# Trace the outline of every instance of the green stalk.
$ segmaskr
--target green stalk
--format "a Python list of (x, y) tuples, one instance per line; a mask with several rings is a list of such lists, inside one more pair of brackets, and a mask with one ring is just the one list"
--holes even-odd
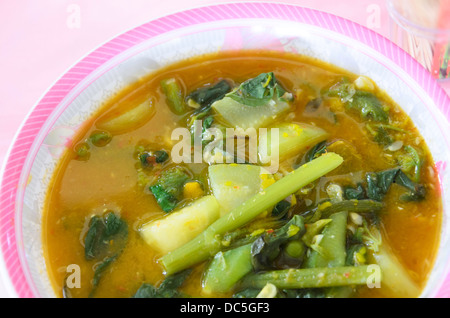
[(346, 232), (348, 212), (344, 211), (330, 215), (330, 219), (333, 221), (326, 225), (323, 231), (323, 237), (319, 244), (321, 248), (322, 254), (321, 254), (316, 251), (312, 251), (306, 262), (306, 267), (337, 267), (345, 265), (346, 253)]
[(303, 165), (270, 186), (263, 191), (256, 194), (239, 206), (220, 218), (212, 224), (202, 233), (191, 241), (159, 259), (167, 274), (170, 275), (179, 271), (190, 267), (211, 257), (221, 249), (221, 235), (239, 228), (293, 193), (336, 168), (343, 162), (343, 158), (334, 153), (327, 153)]
[(383, 203), (373, 200), (367, 199), (363, 200), (352, 199), (348, 200), (344, 200), (339, 202), (331, 203), (324, 203), (318, 207), (321, 213), (321, 218), (329, 218), (332, 214), (344, 211), (353, 212), (358, 212), (362, 213), (366, 212), (379, 211), (384, 207)]
[(175, 78), (168, 78), (170, 79), (165, 79), (160, 82), (163, 91), (166, 96), (168, 104), (170, 108), (175, 114), (180, 115), (184, 113), (186, 109), (182, 96), (182, 91), (180, 86)]
[(230, 291), (238, 281), (253, 269), (252, 264), (252, 252), (251, 254), (252, 244), (248, 244), (223, 252), (221, 251), (216, 254), (205, 272), (202, 284), (204, 293), (209, 296), (215, 293), (225, 293)]
[(262, 288), (269, 283), (274, 285), (280, 289), (322, 288), (325, 287), (332, 287), (354, 285), (361, 285), (370, 282), (371, 276), (374, 272), (370, 265), (365, 265), (361, 266), (353, 266), (331, 267), (319, 268), (297, 269), (277, 270), (260, 273), (253, 273), (244, 277), (239, 288)]

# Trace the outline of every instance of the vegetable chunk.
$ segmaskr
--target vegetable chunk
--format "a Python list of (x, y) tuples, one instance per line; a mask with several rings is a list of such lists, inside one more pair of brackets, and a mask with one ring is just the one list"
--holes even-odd
[(96, 126), (100, 129), (105, 130), (113, 134), (120, 134), (135, 129), (139, 127), (152, 118), (155, 113), (155, 108), (152, 99), (148, 99), (137, 106), (133, 108), (126, 111), (117, 113), (113, 112), (108, 113), (97, 121)]
[[(278, 153), (280, 162), (294, 155), (298, 154), (302, 151), (314, 145), (327, 139), (328, 133), (321, 128), (306, 124), (286, 123), (281, 123), (283, 124), (276, 125), (268, 129), (266, 133), (261, 134), (259, 139), (258, 152), (259, 160), (263, 163), (270, 163)], [(278, 142), (272, 142), (272, 132), (271, 128), (278, 128)]]
[(191, 240), (219, 218), (219, 205), (217, 201), (213, 196), (209, 195), (201, 198), (195, 201), (191, 204), (162, 218), (143, 225), (140, 229), (140, 233), (146, 243), (158, 251), (165, 254), (181, 246)]
[(209, 178), (209, 182), (213, 193), (219, 202), (221, 209), (221, 216), (226, 214), (260, 191), (263, 186), (263, 179), (273, 179), (272, 175), (264, 173), (264, 171), (258, 166), (246, 164), (217, 164), (208, 167)]

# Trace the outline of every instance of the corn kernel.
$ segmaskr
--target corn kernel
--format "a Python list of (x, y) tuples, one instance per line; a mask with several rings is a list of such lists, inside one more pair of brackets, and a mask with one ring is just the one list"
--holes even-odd
[(191, 199), (197, 198), (203, 195), (204, 192), (201, 186), (198, 182), (193, 181), (185, 184), (183, 188), (183, 194), (184, 198)]

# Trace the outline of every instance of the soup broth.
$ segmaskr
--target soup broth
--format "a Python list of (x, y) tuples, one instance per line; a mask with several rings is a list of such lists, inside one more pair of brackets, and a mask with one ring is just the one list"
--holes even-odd
[[(275, 297), (339, 296), (352, 297), (417, 297), (426, 284), (439, 243), (442, 209), (438, 183), (433, 160), (423, 139), (408, 116), (372, 80), (307, 57), (277, 52), (248, 51), (221, 53), (197, 57), (162, 68), (131, 85), (106, 102), (96, 115), (85, 123), (62, 158), (49, 189), (44, 212), (44, 250), (49, 275), (57, 297), (151, 297), (157, 294), (166, 297), (253, 297), (273, 286), (277, 287)], [(219, 246), (205, 248), (209, 254), (186, 266), (175, 256), (192, 240), (197, 238), (225, 215), (232, 213), (248, 200), (259, 200), (261, 192), (272, 193), (273, 186), (304, 165), (315, 165), (317, 159), (330, 158), (335, 154), (344, 160), (337, 167), (292, 192), (242, 225), (220, 234)], [(225, 152), (208, 153), (211, 143), (206, 137), (207, 128), (236, 128), (235, 120), (255, 128), (259, 138), (264, 132), (258, 128), (279, 128), (279, 168), (262, 176), (261, 185), (254, 183), (250, 171), (248, 177), (234, 168), (268, 166), (250, 161), (248, 156), (227, 163)], [(381, 281), (371, 276), (372, 285), (355, 281), (328, 286), (317, 277), (308, 285), (286, 286), (261, 276), (289, 270), (296, 275), (309, 275), (307, 270), (344, 270), (365, 268), (371, 264), (378, 264), (381, 269)], [(174, 149), (180, 145), (180, 135), (172, 136), (176, 128), (186, 128), (193, 136), (199, 138), (204, 160), (196, 163), (176, 162)], [(253, 245), (252, 252), (241, 254), (236, 266), (221, 276), (238, 277), (232, 282), (217, 282), (220, 265), (217, 255)], [(183, 172), (179, 187), (163, 192), (168, 172), (175, 174)], [(293, 126), (295, 138), (292, 151), (284, 149), (282, 142), (291, 132)], [(333, 227), (342, 234), (341, 242), (330, 243), (329, 237)], [(164, 287), (164, 282), (173, 278), (180, 279), (173, 290)], [(181, 211), (187, 216), (182, 220), (163, 221)], [(400, 272), (400, 277), (393, 288), (388, 279)], [(296, 233), (282, 232), (287, 224), (296, 229)], [(284, 241), (271, 242), (276, 232)], [(77, 265), (78, 272), (67, 270), (71, 264)], [(211, 163), (220, 156), (226, 163)], [(212, 171), (212, 167), (221, 165), (225, 170)], [(230, 185), (235, 187), (226, 193), (222, 188)], [(303, 134), (309, 131), (312, 135), (303, 139)], [(79, 285), (73, 287), (74, 279), (79, 279)], [(249, 106), (252, 115), (245, 115)], [(261, 120), (264, 111), (270, 114)], [(201, 120), (199, 130), (194, 126)], [(187, 228), (186, 236), (180, 229)], [(213, 171), (218, 179), (212, 180)]]

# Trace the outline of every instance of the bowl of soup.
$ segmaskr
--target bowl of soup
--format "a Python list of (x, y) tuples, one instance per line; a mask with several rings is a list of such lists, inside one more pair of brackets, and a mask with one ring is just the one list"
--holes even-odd
[(2, 274), (12, 295), (20, 297), (126, 298), (187, 297), (199, 298), (404, 297), (446, 297), (448, 262), (450, 178), (449, 98), (422, 67), (392, 43), (364, 27), (331, 15), (291, 5), (259, 3), (246, 3), (198, 8), (157, 19), (118, 36), (81, 60), (51, 88), (27, 118), (12, 147), (3, 172), (1, 199)]

